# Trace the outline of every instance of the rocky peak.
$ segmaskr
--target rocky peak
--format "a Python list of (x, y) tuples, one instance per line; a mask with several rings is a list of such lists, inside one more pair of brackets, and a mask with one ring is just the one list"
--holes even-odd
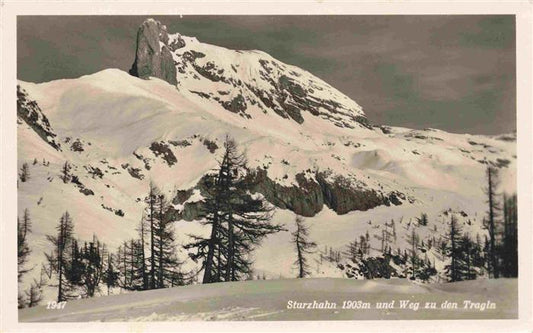
[(201, 99), (217, 103), (226, 110), (251, 120), (257, 114), (273, 114), (303, 124), (306, 116), (319, 117), (341, 128), (352, 129), (359, 128), (372, 129), (361, 107), (347, 96), (305, 70), (286, 64), (261, 51), (251, 51), (231, 50), (226, 48), (199, 42), (195, 37), (184, 36), (178, 33), (169, 34), (165, 26), (154, 19), (147, 19), (138, 30), (136, 59), (129, 73), (140, 78), (158, 77), (174, 85), (178, 84), (176, 76), (179, 72), (179, 85), (181, 90), (191, 92)]
[(137, 38), (136, 57), (129, 74), (145, 79), (149, 77), (156, 77), (164, 80), (174, 85), (177, 85), (176, 72), (176, 67), (168, 46), (169, 38), (165, 25), (153, 19), (146, 19), (138, 29)]

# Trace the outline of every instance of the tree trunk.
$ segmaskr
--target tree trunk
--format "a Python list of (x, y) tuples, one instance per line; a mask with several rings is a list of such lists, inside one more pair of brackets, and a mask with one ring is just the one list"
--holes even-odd
[(228, 254), (226, 272), (225, 281), (232, 281), (233, 276), (232, 272), (233, 270), (234, 250), (233, 229), (233, 225), (231, 216), (229, 217), (228, 218)]
[(490, 253), (492, 269), (494, 278), (499, 278), (499, 274), (497, 265), (495, 245), (495, 223), (494, 200), (493, 177), (491, 168), (489, 166), (488, 171), (488, 186), (489, 208), (489, 222), (490, 244)]
[(143, 290), (144, 290), (148, 289), (148, 285), (146, 267), (146, 262), (144, 246), (144, 221), (141, 221), (141, 252), (142, 266), (141, 264), (143, 283)]
[(159, 267), (158, 265), (159, 271), (158, 285), (159, 289), (164, 287), (163, 276), (163, 240), (164, 234), (163, 236), (164, 226), (164, 216), (163, 209), (164, 211), (163, 202), (163, 198), (161, 197), (160, 201), (160, 205), (159, 210), (160, 208), (159, 217), (159, 252), (158, 261)]
[(154, 203), (154, 195), (155, 195), (152, 188), (150, 190), (150, 229), (151, 253), (150, 251), (151, 261), (150, 274), (151, 278), (150, 285), (151, 289), (155, 289), (155, 260), (154, 237), (154, 216), (155, 212)]
[(297, 251), (299, 267), (299, 278), (304, 278), (305, 273), (304, 270), (303, 255), (301, 250), (301, 246), (299, 236), (299, 234), (298, 233), (296, 240)]
[(212, 283), (212, 269), (213, 261), (215, 246), (217, 242), (218, 217), (218, 213), (215, 213), (212, 226), (211, 234), (210, 238), (208, 242), (208, 253), (206, 259), (204, 271), (204, 275), (202, 283)]
[(59, 275), (58, 296), (58, 302), (62, 302), (64, 297), (63, 293), (62, 278), (63, 258), (64, 238), (65, 229), (64, 221), (65, 220), (61, 221), (60, 232), (60, 238), (58, 241), (58, 263)]

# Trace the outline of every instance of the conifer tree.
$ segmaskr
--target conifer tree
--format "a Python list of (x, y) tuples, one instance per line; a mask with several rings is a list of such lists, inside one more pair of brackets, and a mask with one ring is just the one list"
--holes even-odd
[(36, 306), (39, 305), (40, 301), (42, 301), (42, 283), (34, 279), (34, 280), (29, 289), (25, 292), (27, 296), (27, 306), (31, 308)]
[(141, 250), (141, 243), (139, 239), (131, 239), (124, 244), (124, 250), (126, 270), (128, 277), (128, 288), (132, 290), (143, 290), (144, 288), (142, 255)]
[(157, 288), (163, 288), (171, 284), (174, 278), (176, 266), (182, 265), (178, 261), (175, 254), (176, 250), (174, 244), (174, 234), (171, 222), (165, 214), (168, 207), (168, 204), (164, 195), (163, 194), (159, 194), (156, 199), (157, 214), (154, 237), (155, 243), (154, 249), (156, 258), (155, 262), (157, 267)]
[(140, 259), (139, 257), (140, 263), (140, 273), (142, 276), (142, 289), (146, 290), (149, 286), (148, 279), (148, 273), (146, 264), (146, 260), (145, 243), (146, 245), (145, 237), (147, 230), (147, 223), (144, 213), (140, 221), (138, 230), (139, 234), (139, 249)]
[(353, 261), (355, 263), (359, 255), (360, 246), (363, 246), (363, 244), (358, 244), (357, 240), (354, 240), (347, 245), (347, 248), (344, 254), (346, 258)]
[(499, 203), (497, 201), (497, 193), (496, 193), (499, 181), (498, 178), (498, 173), (497, 169), (489, 165), (486, 170), (486, 175), (487, 185), (485, 189), (485, 194), (487, 195), (487, 199), (486, 203), (488, 204), (487, 218), (484, 225), (489, 233), (489, 242), (490, 272), (493, 278), (499, 278), (499, 271), (496, 245), (497, 247), (497, 223), (498, 213), (500, 209)]
[(17, 248), (18, 270), (18, 279), (19, 283), (24, 274), (31, 270), (25, 267), (28, 257), (31, 252), (27, 240), (27, 235), (31, 232), (32, 224), (30, 216), (28, 209), (25, 209), (23, 215), (22, 221), (19, 219), (17, 219)]
[(452, 213), (449, 228), (449, 232), (447, 237), (449, 243), (446, 253), (450, 259), (450, 264), (445, 266), (445, 271), (448, 277), (450, 282), (459, 281), (463, 280), (463, 265), (462, 258), (463, 252), (461, 246), (460, 247), (461, 241), (462, 231), (459, 225), (456, 217)]
[(309, 239), (309, 227), (305, 225), (305, 221), (301, 216), (297, 216), (295, 221), (296, 223), (296, 230), (292, 234), (292, 240), (297, 254), (297, 258), (294, 264), (295, 264), (298, 270), (298, 278), (303, 278), (310, 274), (310, 268), (307, 262), (307, 255), (313, 253), (316, 247), (316, 243)]
[(423, 226), (427, 226), (428, 222), (428, 215), (425, 213), (421, 213), (420, 219), (419, 217), (418, 220), (419, 225)]
[(19, 178), (21, 182), (25, 182), (29, 180), (30, 178), (30, 174), (29, 167), (28, 163), (24, 162), (22, 166), (20, 171)]
[(98, 240), (96, 236), (93, 236), (93, 240), (87, 244), (86, 242), (82, 250), (81, 248), (80, 254), (83, 266), (80, 282), (81, 286), (84, 288), (86, 296), (93, 297), (96, 291), (98, 290), (104, 274), (104, 259), (106, 254), (105, 245)]
[(501, 255), (503, 264), (502, 273), (504, 277), (518, 277), (518, 232), (517, 228), (518, 224), (517, 213), (517, 196), (515, 194), (509, 197), (504, 196), (503, 203), (504, 201), (504, 228), (503, 243), (501, 246)]
[(462, 278), (464, 280), (469, 280), (476, 279), (477, 275), (474, 266), (474, 258), (473, 254), (474, 250), (474, 244), (468, 234), (463, 234), (460, 240), (460, 244), (463, 264), (463, 270), (464, 270)]
[(71, 165), (67, 162), (69, 161), (66, 161), (63, 166), (61, 170), (61, 179), (62, 179), (64, 183), (68, 183), (71, 179), (71, 173), (70, 175)]
[(203, 267), (204, 272), (203, 283), (209, 283), (223, 281), (232, 281), (246, 278), (251, 268), (250, 254), (265, 236), (282, 230), (281, 226), (270, 224), (272, 210), (263, 198), (252, 196), (254, 181), (254, 176), (247, 167), (245, 155), (239, 151), (237, 145), (233, 139), (227, 137), (224, 143), (224, 152), (216, 173), (203, 178), (202, 185), (204, 189), (204, 209), (206, 213), (206, 224), (211, 226), (211, 232), (209, 237), (193, 237), (193, 242), (185, 246), (186, 249), (196, 249), (197, 252), (189, 254), (193, 260), (203, 259)]
[(58, 275), (58, 290), (57, 301), (60, 302), (66, 300), (68, 296), (67, 291), (68, 283), (65, 277), (65, 273), (68, 263), (68, 252), (67, 254), (68, 246), (72, 243), (74, 225), (72, 219), (67, 211), (62, 215), (56, 228), (57, 234), (55, 235), (47, 235), (47, 239), (52, 243), (54, 249), (51, 255), (46, 254), (48, 262), (55, 268), (55, 270)]
[(408, 240), (408, 244), (412, 245), (411, 246), (410, 254), (411, 268), (411, 278), (413, 281), (416, 277), (417, 266), (418, 260), (418, 249), (417, 251), (419, 241), (419, 237), (416, 233), (414, 227)]
[(114, 264), (115, 257), (110, 253), (108, 254), (107, 263), (107, 267), (104, 273), (104, 280), (107, 288), (107, 292), (108, 296), (110, 293), (110, 289), (114, 287), (118, 286), (119, 274), (119, 272), (115, 270), (115, 262)]
[(149, 264), (149, 289), (154, 289), (158, 286), (157, 279), (157, 264), (156, 241), (156, 235), (158, 228), (158, 218), (160, 214), (160, 210), (158, 208), (158, 198), (161, 193), (159, 189), (155, 185), (153, 182), (150, 182), (148, 195), (145, 199), (146, 207), (145, 211), (145, 215), (147, 220), (149, 237), (150, 249)]
[(359, 246), (360, 255), (360, 259), (362, 259), (363, 255), (368, 255), (370, 246), (365, 236), (361, 235), (360, 237)]
[(158, 194), (154, 184), (150, 181), (149, 193), (146, 199), (147, 205), (147, 216), (150, 222), (149, 226), (150, 238), (150, 289), (155, 289), (156, 285), (155, 269), (156, 267), (155, 261), (156, 257), (155, 256), (155, 222), (157, 212), (156, 211), (156, 200)]
[(118, 277), (117, 282), (118, 286), (124, 289), (128, 289), (129, 285), (128, 281), (127, 280), (127, 267), (125, 257), (125, 253), (124, 249), (125, 243), (124, 241), (118, 248), (116, 254), (116, 265), (118, 273)]
[(68, 283), (69, 287), (82, 286), (83, 284), (83, 276), (85, 268), (85, 264), (83, 260), (82, 253), (83, 248), (78, 245), (78, 240), (72, 239), (70, 243), (70, 254), (67, 260), (64, 271), (64, 275)]

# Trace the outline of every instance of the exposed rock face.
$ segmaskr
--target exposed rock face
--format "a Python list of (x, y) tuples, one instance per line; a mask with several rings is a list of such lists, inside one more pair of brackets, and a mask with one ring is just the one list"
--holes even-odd
[[(353, 211), (364, 211), (382, 205), (402, 205), (402, 200), (406, 199), (405, 194), (395, 191), (387, 194), (379, 193), (374, 190), (354, 187), (349, 180), (339, 175), (329, 179), (329, 173), (321, 172), (315, 174), (316, 180), (307, 178), (303, 172), (296, 175), (297, 185), (289, 186), (283, 186), (270, 179), (265, 170), (257, 169), (256, 171), (248, 175), (248, 181), (254, 184), (254, 191), (263, 195), (267, 201), (282, 209), (288, 209), (301, 216), (312, 217), (321, 211), (325, 205), (340, 215)], [(203, 201), (191, 203), (185, 203), (182, 212), (175, 215), (176, 218), (190, 221), (205, 216), (202, 207)], [(173, 202), (177, 204), (182, 204), (190, 197), (191, 190), (179, 192)], [(206, 175), (198, 183), (196, 187), (202, 194), (207, 190), (203, 187), (209, 182), (204, 180), (210, 176)]]
[(269, 178), (264, 170), (258, 170), (255, 176), (256, 185), (255, 190), (259, 193), (263, 194), (268, 201), (278, 207), (284, 209), (288, 209), (299, 215), (311, 217), (321, 211), (324, 204), (340, 215), (345, 214), (351, 211), (364, 211), (382, 205), (389, 206), (391, 203), (395, 205), (401, 205), (402, 201), (396, 199), (398, 195), (406, 198), (403, 194), (395, 193), (391, 193), (386, 196), (371, 189), (355, 188), (349, 181), (341, 176), (336, 176), (333, 180), (328, 178), (328, 174), (323, 172), (315, 173), (316, 180), (306, 178), (304, 174), (300, 173), (296, 175), (297, 185), (289, 187), (278, 184)]
[(263, 194), (268, 201), (279, 208), (291, 210), (297, 214), (308, 217), (313, 216), (323, 208), (324, 202), (324, 197), (320, 185), (313, 181), (308, 180), (301, 174), (296, 175), (296, 180), (299, 186), (284, 186), (277, 183), (268, 177), (266, 171), (262, 170), (258, 170), (255, 175), (255, 190), (259, 193)]
[(176, 68), (168, 45), (169, 39), (166, 27), (159, 22), (152, 19), (146, 19), (139, 28), (137, 35), (137, 42), (136, 57), (129, 74), (145, 79), (151, 76), (162, 79), (174, 85), (177, 85), (176, 72)]
[(17, 115), (20, 122), (24, 121), (47, 143), (57, 150), (61, 151), (61, 144), (55, 140), (57, 136), (54, 132), (47, 117), (42, 111), (38, 104), (28, 96), (27, 92), (18, 85), (17, 86)]

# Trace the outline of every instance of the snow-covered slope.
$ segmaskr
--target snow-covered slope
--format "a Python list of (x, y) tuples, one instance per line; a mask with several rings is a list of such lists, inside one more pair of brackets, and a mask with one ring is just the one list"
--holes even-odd
[(178, 69), (179, 87), (195, 93), (205, 99), (216, 102), (227, 110), (238, 114), (246, 118), (254, 118), (259, 113), (274, 114), (303, 124), (306, 114), (329, 120), (338, 127), (356, 128), (366, 123), (366, 118), (360, 106), (348, 97), (315, 76), (297, 67), (285, 64), (261, 51), (237, 51), (198, 42), (195, 38), (189, 38), (177, 34), (169, 36), (174, 59)]
[[(376, 249), (383, 224), (395, 218), (399, 236), (392, 247), (404, 248), (415, 217), (424, 211), (429, 214), (430, 224), (419, 229), (422, 239), (444, 233), (446, 220), (441, 213), (449, 208), (467, 215), (461, 222), (472, 228), (472, 235), (485, 233), (481, 228), (481, 218), (484, 211), (484, 171), (488, 162), (501, 170), (502, 190), (515, 191), (516, 145), (514, 134), (494, 137), (448, 133), (434, 129), (419, 130), (369, 125), (361, 108), (357, 103), (306, 71), (280, 62), (265, 53), (257, 51), (235, 51), (202, 43), (175, 33), (164, 46), (170, 49), (177, 68), (177, 87), (158, 78), (140, 79), (115, 68), (74, 79), (37, 84), (19, 81), (18, 167), (27, 162), (30, 167), (30, 180), (18, 184), (19, 215), (28, 208), (33, 219), (34, 231), (31, 235), (33, 271), (25, 277), (25, 285), (39, 273), (39, 266), (49, 248), (45, 235), (51, 234), (62, 213), (68, 209), (74, 219), (76, 236), (87, 240), (94, 232), (113, 249), (124, 240), (135, 236), (149, 182), (153, 181), (172, 199), (178, 191), (192, 189), (204, 174), (216, 167), (225, 134), (231, 135), (246, 152), (250, 166), (264, 177), (260, 192), (277, 207), (273, 221), (285, 224), (292, 231), (295, 213), (308, 217), (312, 237), (319, 245), (339, 248), (368, 231)], [(288, 232), (281, 232), (268, 238), (256, 253), (255, 268), (270, 277), (293, 276), (293, 256)], [(206, 232), (199, 223), (186, 221), (197, 217), (190, 209), (175, 224), (179, 243), (185, 243), (190, 232)], [(78, 181), (65, 183), (59, 178), (61, 168), (67, 160)], [(181, 210), (202, 197), (198, 192), (191, 196), (174, 202), (176, 210)], [(343, 273), (333, 267), (325, 276), (336, 276)], [(33, 109), (39, 117), (28, 117)]]
[[(404, 280), (386, 280), (360, 281), (331, 279), (294, 279), (263, 281), (249, 281), (178, 287), (170, 289), (148, 291), (68, 302), (62, 311), (47, 310), (45, 305), (19, 311), (20, 322), (66, 322), (97, 321), (102, 322), (125, 321), (238, 320), (262, 321), (267, 320), (356, 320), (435, 319), (507, 319), (518, 318), (516, 299), (507, 295), (518, 293), (516, 279), (455, 282), (446, 284), (420, 285)], [(444, 302), (457, 304), (457, 309), (440, 308)], [(427, 302), (434, 302), (436, 307), (432, 309), (423, 309)], [(343, 303), (348, 301), (353, 308), (343, 308)], [(490, 290), (490, 300), (487, 304), (486, 290)], [(402, 309), (401, 302), (410, 302)]]

